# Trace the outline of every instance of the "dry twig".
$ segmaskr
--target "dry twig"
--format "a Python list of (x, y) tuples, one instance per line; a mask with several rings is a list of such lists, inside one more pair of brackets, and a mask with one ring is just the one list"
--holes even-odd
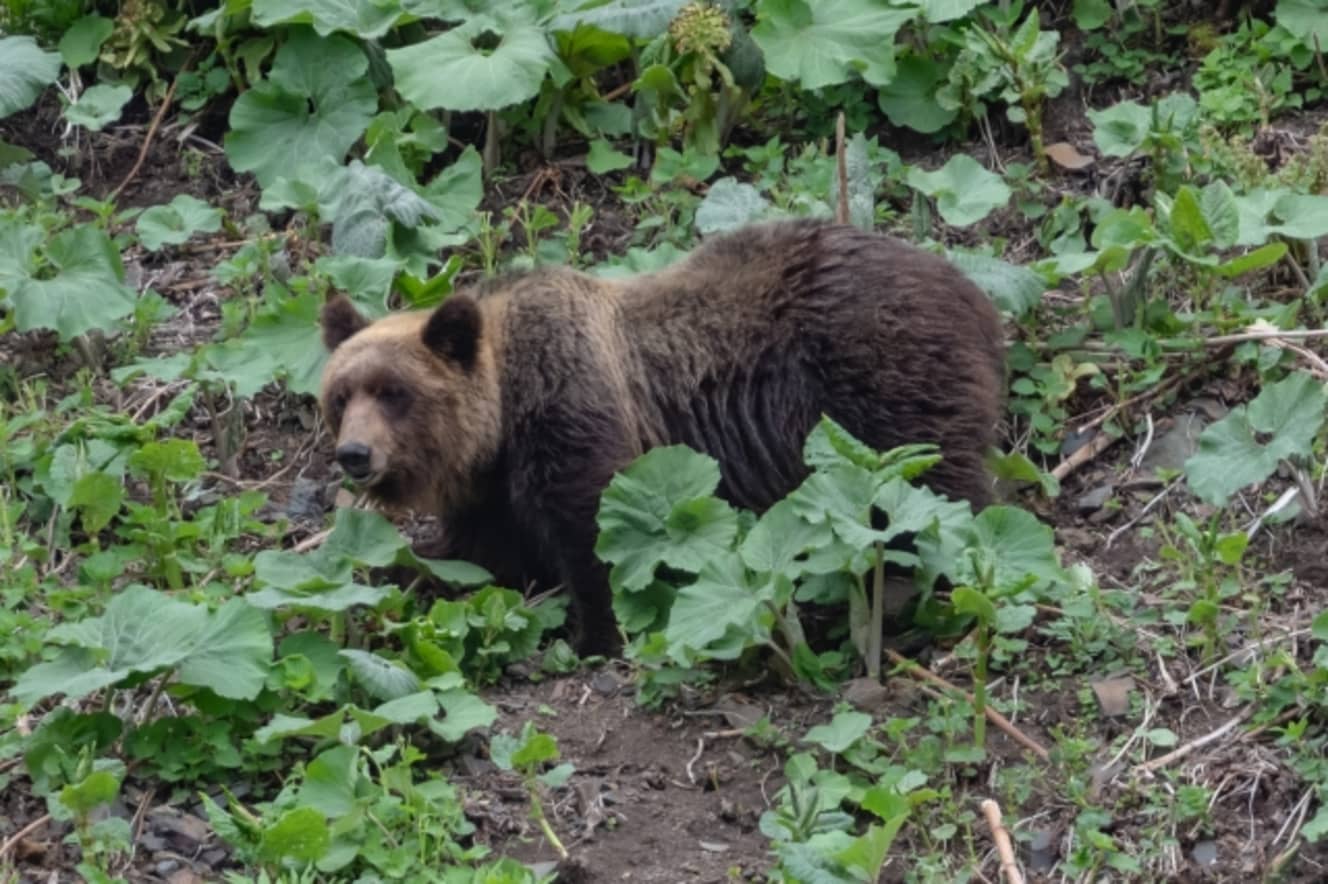
[[(974, 702), (972, 695), (966, 692), (912, 660), (891, 649), (886, 649), (885, 653), (892, 662), (902, 667), (917, 679), (934, 684), (946, 691), (963, 697), (970, 703)], [(986, 718), (996, 727), (1039, 757), (1042, 761), (1050, 761), (1050, 755), (1047, 749), (1016, 727), (1002, 714), (988, 704), (985, 709)]]
[(1003, 826), (1000, 808), (996, 801), (984, 798), (980, 806), (992, 835), (1000, 862), (1001, 873), (1008, 884), (1023, 884), (1024, 879), (1017, 864), (1008, 830)]
[(850, 213), (849, 208), (847, 166), (845, 150), (846, 140), (845, 128), (846, 124), (844, 112), (840, 111), (837, 117), (836, 126), (836, 159), (838, 183), (838, 196), (835, 221), (840, 224), (850, 224)]
[(107, 201), (114, 201), (137, 175), (146, 159), (155, 135), (160, 126), (165, 115), (171, 104), (178, 85), (181, 79), (188, 70), (192, 61), (192, 57), (187, 60), (169, 86), (160, 106), (153, 118), (146, 133), (138, 155), (134, 164), (121, 182), (107, 197)]
[(1208, 734), (1191, 741), (1164, 755), (1136, 766), (1135, 773), (1151, 773), (1185, 757), (1203, 747), (1219, 740), (1246, 720), (1249, 714), (1248, 710), (1238, 715)]

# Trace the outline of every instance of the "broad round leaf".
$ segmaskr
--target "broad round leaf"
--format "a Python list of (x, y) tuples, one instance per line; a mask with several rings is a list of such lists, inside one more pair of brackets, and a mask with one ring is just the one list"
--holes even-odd
[[(554, 55), (545, 32), (539, 26), (475, 21), (450, 30), (420, 43), (386, 52), (400, 94), (420, 109), (444, 109), (456, 111), (495, 110), (532, 98), (537, 94)], [(485, 25), (504, 28), (501, 34)]]
[(895, 72), (893, 47), (895, 34), (918, 14), (915, 8), (895, 8), (885, 0), (761, 0), (757, 5), (758, 22), (750, 33), (763, 52), (768, 70), (785, 80), (797, 80), (804, 89), (814, 90), (846, 82), (859, 75), (872, 85), (883, 86), (890, 82)]
[(31, 36), (9, 36), (0, 38), (0, 119), (27, 108), (34, 102), (45, 87), (56, 81), (61, 69), (61, 58), (59, 54), (42, 50)]
[(295, 178), (302, 165), (327, 157), (339, 163), (367, 127), (377, 107), (376, 91), (367, 76), (368, 61), (360, 48), (344, 37), (320, 38), (306, 28), (296, 28), (278, 52), (269, 78), (241, 95), (232, 106), (225, 146), (228, 159), (237, 171), (252, 171), (264, 188), (279, 177)]
[(1007, 204), (1012, 193), (1000, 175), (988, 171), (967, 154), (957, 154), (938, 170), (929, 172), (916, 168), (909, 169), (907, 182), (910, 186), (935, 199), (939, 213), (946, 222), (955, 226), (968, 226), (985, 218), (990, 212)]

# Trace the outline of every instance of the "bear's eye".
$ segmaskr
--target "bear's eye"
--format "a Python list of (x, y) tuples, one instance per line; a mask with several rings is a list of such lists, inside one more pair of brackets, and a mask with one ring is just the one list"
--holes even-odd
[(378, 392), (379, 399), (386, 405), (392, 407), (400, 407), (405, 405), (409, 398), (409, 394), (405, 388), (395, 383), (387, 383), (382, 386)]
[(338, 392), (331, 397), (330, 404), (330, 416), (334, 422), (339, 419), (345, 408), (347, 403), (347, 394), (343, 392)]

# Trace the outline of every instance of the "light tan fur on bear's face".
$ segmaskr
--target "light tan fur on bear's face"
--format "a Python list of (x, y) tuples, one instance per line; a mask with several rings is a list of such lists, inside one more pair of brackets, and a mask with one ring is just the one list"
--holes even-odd
[[(394, 314), (365, 326), (334, 346), (324, 371), (321, 396), (323, 411), (339, 450), (351, 443), (369, 448), (370, 474), (357, 483), (383, 505), (438, 512), (462, 505), (474, 494), (473, 482), (498, 449), (501, 418), (498, 360), (503, 302), (493, 297), (480, 306), (483, 320), (474, 362), (465, 368), (426, 345), (424, 333), (431, 314), (427, 311)], [(330, 326), (325, 314), (325, 334)]]

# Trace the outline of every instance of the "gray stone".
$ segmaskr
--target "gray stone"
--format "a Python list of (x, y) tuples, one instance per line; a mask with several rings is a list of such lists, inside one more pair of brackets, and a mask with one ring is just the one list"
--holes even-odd
[(1039, 829), (1032, 832), (1032, 837), (1026, 846), (1029, 854), (1028, 864), (1033, 871), (1044, 872), (1053, 868), (1057, 858), (1057, 833), (1050, 829)]
[(1196, 864), (1203, 866), (1211, 866), (1216, 864), (1218, 860), (1218, 850), (1216, 842), (1211, 840), (1196, 842), (1192, 850), (1191, 857)]
[(294, 521), (320, 521), (324, 513), (323, 493), (324, 489), (321, 482), (302, 477), (296, 480), (292, 488), (286, 507), (286, 515)]
[(1081, 513), (1090, 513), (1101, 509), (1111, 498), (1114, 492), (1114, 486), (1110, 484), (1105, 484), (1089, 491), (1077, 498), (1075, 505), (1077, 510)]
[(1206, 419), (1199, 414), (1186, 413), (1178, 416), (1173, 426), (1165, 432), (1154, 438), (1141, 463), (1142, 470), (1154, 472), (1160, 469), (1182, 470), (1185, 463), (1197, 450), (1199, 437), (1208, 424)]

